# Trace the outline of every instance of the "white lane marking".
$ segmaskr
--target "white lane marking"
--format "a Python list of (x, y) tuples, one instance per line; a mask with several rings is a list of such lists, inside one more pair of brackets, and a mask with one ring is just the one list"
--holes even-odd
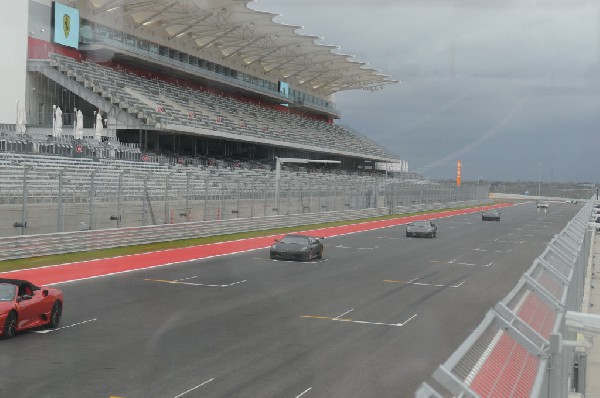
[(508, 236), (525, 237), (533, 237), (536, 235), (530, 234), (519, 234), (507, 233)]
[(371, 247), (357, 247), (355, 248), (346, 246), (342, 244), (339, 245), (333, 246), (337, 248), (347, 249), (366, 250), (374, 250), (378, 248), (379, 248), (379, 246)]
[(334, 319), (338, 319), (349, 313), (353, 311), (355, 309), (351, 309), (347, 311), (342, 314), (339, 315), (333, 318)]
[(44, 334), (61, 330), (81, 325), (92, 322), (97, 321), (97, 317), (92, 319), (88, 320), (69, 325), (61, 327), (55, 329), (39, 330), (31, 330), (32, 333)]
[(500, 240), (499, 238), (495, 238), (497, 239), (494, 239), (494, 242), (502, 243), (506, 243), (521, 244), (525, 242), (526, 241), (510, 241)]
[(417, 314), (415, 314), (403, 322), (393, 324), (381, 322), (361, 321), (354, 320), (345, 318), (335, 318), (323, 316), (318, 316), (304, 315), (300, 317), (307, 318), (327, 320), (340, 322), (355, 323), (360, 324), (379, 325), (396, 327), (400, 327), (405, 325), (417, 316)]
[(179, 398), (186, 394), (211, 382), (216, 378), (212, 378), (208, 380), (186, 391), (174, 397), (175, 398)]
[(396, 240), (400, 240), (405, 238), (394, 237), (380, 236), (375, 238), (377, 239), (381, 239)]
[[(540, 229), (527, 229), (517, 228), (516, 231), (531, 232), (542, 232), (542, 230)], [(543, 226), (543, 228), (547, 228), (547, 226)], [(532, 236), (534, 236), (533, 234)]]
[(503, 253), (508, 253), (512, 252), (512, 249), (504, 250), (485, 249), (477, 248), (467, 249), (469, 248), (463, 248), (460, 250), (469, 250), (479, 252), (484, 252)]
[(245, 280), (229, 283), (231, 284), (206, 284), (200, 283), (184, 282), (180, 280), (168, 280), (158, 279), (146, 278), (145, 280), (147, 281), (167, 283), (172, 284), (179, 284), (195, 286), (215, 287), (219, 287), (223, 288), (228, 287), (247, 282), (247, 280)]
[(332, 318), (331, 320), (342, 322), (346, 322), (362, 324), (378, 325), (399, 327), (403, 326), (409, 322), (411, 320), (417, 316), (417, 314), (415, 314), (403, 322), (398, 323), (396, 324), (392, 324), (380, 322), (360, 321), (353, 320), (347, 319), (334, 319)]
[(533, 201), (524, 201), (526, 202), (516, 203), (512, 205), (514, 206), (523, 205), (531, 203), (533, 203)]
[(308, 392), (312, 390), (312, 387), (311, 387), (307, 389), (300, 394), (295, 397), (295, 398), (299, 398), (301, 397)]
[(183, 278), (175, 280), (176, 282), (188, 280), (198, 278), (198, 276), (193, 276), (191, 277)]
[(449, 285), (431, 284), (426, 283), (414, 282), (413, 282), (409, 284), (422, 286), (441, 287), (446, 287), (457, 288), (464, 284), (467, 281), (462, 281), (460, 284), (456, 285)]
[(477, 266), (488, 267), (493, 266), (494, 262), (491, 262), (487, 264), (477, 264), (471, 263), (459, 262), (455, 259), (449, 261), (431, 260), (430, 261), (431, 263), (454, 264), (458, 265), (471, 266)]
[(393, 283), (400, 283), (414, 285), (424, 286), (439, 287), (443, 287), (458, 288), (463, 285), (466, 281), (462, 281), (460, 284), (456, 285), (448, 285), (434, 284), (418, 282), (413, 281), (419, 278), (415, 278), (410, 281), (392, 280), (384, 280), (384, 282)]

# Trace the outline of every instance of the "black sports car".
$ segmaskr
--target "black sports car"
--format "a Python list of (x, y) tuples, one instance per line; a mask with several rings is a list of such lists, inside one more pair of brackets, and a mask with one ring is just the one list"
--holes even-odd
[(301, 235), (297, 235), (285, 235), (281, 240), (276, 239), (270, 249), (270, 259), (289, 260), (294, 260), (309, 261), (315, 258), (322, 259), (323, 249), (323, 245), (319, 239), (324, 239), (310, 236)]
[(500, 212), (494, 209), (492, 209), (486, 211), (482, 213), (482, 221), (500, 221)]
[(406, 237), (428, 237), (432, 238), (436, 237), (437, 231), (437, 226), (429, 220), (425, 220), (423, 221), (416, 221), (411, 223), (407, 225), (406, 230)]

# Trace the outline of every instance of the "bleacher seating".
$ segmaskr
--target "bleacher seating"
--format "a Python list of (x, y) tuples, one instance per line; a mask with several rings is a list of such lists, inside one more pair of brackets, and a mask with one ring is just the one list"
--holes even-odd
[(341, 126), (307, 118), (291, 113), (287, 113), (236, 99), (169, 83), (161, 80), (153, 80), (88, 61), (79, 62), (71, 58), (51, 53), (51, 65), (63, 73), (119, 107), (148, 125), (159, 128), (185, 131), (201, 129), (231, 134), (247, 140), (264, 139), (278, 145), (301, 144), (326, 152), (331, 150), (340, 151), (361, 157), (370, 156), (386, 158), (395, 157), (365, 137), (360, 136)]

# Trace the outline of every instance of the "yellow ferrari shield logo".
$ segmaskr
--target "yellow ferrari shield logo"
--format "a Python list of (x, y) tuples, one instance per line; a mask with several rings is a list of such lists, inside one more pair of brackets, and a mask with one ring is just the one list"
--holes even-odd
[(64, 15), (63, 16), (63, 29), (65, 36), (65, 38), (68, 38), (70, 31), (71, 26), (70, 15), (66, 14)]

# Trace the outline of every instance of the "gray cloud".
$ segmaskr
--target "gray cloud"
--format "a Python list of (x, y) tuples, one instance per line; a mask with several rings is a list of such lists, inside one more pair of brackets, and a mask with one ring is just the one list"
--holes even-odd
[[(600, 165), (584, 146), (563, 137), (566, 133), (555, 127), (573, 125), (580, 129), (575, 136), (591, 141), (600, 126), (598, 118), (600, 70), (598, 62), (598, 2), (589, 0), (443, 0), (396, 1), (376, 0), (367, 2), (356, 0), (262, 0), (252, 4), (253, 8), (282, 14), (276, 21), (305, 26), (299, 33), (321, 35), (324, 43), (339, 45), (342, 53), (356, 54), (358, 59), (404, 83), (373, 93), (352, 91), (339, 93), (335, 98), (342, 113), (342, 122), (362, 132), (407, 159), (412, 170), (435, 164), (427, 171), (435, 176), (451, 176), (455, 170), (449, 166), (462, 148), (470, 148), (462, 153), (467, 178), (470, 169), (487, 170), (491, 177), (516, 179), (523, 178), (523, 165), (533, 161), (535, 165), (550, 154), (556, 155), (558, 142), (564, 158), (564, 168), (553, 173), (558, 178), (581, 180), (599, 179), (592, 170)], [(534, 94), (512, 119), (476, 148), (469, 146), (486, 136), (524, 97), (530, 95)], [(486, 149), (490, 142), (504, 150), (500, 153)], [(541, 103), (554, 111), (547, 114), (539, 113)], [(588, 154), (587, 162), (575, 161)], [(431, 147), (436, 142), (444, 143), (441, 147)], [(544, 143), (533, 137), (545, 136)], [(480, 153), (488, 153), (484, 163)], [(534, 112), (541, 120), (531, 117)]]

